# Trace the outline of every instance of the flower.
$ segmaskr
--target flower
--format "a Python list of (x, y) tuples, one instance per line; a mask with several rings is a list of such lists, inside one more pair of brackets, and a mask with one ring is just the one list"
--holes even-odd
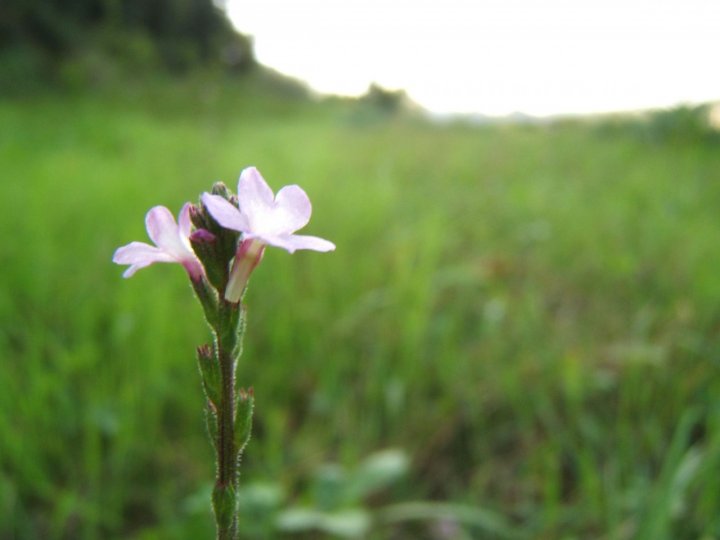
[(311, 203), (306, 193), (297, 185), (284, 186), (275, 196), (255, 166), (242, 170), (238, 184), (239, 209), (220, 196), (204, 193), (201, 200), (215, 220), (223, 227), (241, 232), (242, 236), (237, 252), (225, 295), (227, 301), (238, 302), (250, 274), (262, 257), (265, 246), (269, 245), (282, 248), (291, 253), (297, 250), (306, 249), (323, 252), (335, 250), (335, 245), (327, 240), (313, 236), (292, 234), (308, 224), (312, 211)]
[(182, 264), (193, 281), (198, 281), (204, 276), (204, 270), (199, 260), (191, 248), (189, 237), (191, 232), (190, 209), (190, 203), (186, 203), (180, 211), (177, 223), (169, 210), (163, 206), (155, 206), (148, 211), (145, 221), (148, 235), (156, 246), (141, 242), (133, 242), (117, 249), (114, 254), (113, 263), (130, 265), (122, 275), (126, 278), (131, 277), (137, 270), (158, 262), (176, 262)]
[(238, 185), (239, 210), (221, 196), (204, 193), (201, 199), (211, 214), (219, 224), (226, 228), (242, 232), (244, 240), (256, 239), (265, 244), (285, 249), (291, 253), (299, 249), (307, 249), (324, 252), (334, 250), (335, 246), (332, 242), (313, 236), (298, 235), (292, 234), (309, 223), (312, 210), (310, 201), (306, 193), (297, 185), (285, 186), (274, 196), (272, 191), (256, 168), (250, 167), (242, 171)]

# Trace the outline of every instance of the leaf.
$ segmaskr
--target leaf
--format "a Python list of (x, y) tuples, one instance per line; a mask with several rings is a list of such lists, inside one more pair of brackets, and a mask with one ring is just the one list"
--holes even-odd
[(486, 509), (466, 505), (420, 501), (392, 505), (385, 508), (380, 511), (381, 520), (387, 523), (393, 523), (418, 520), (431, 520), (435, 521), (446, 520), (455, 521), (464, 525), (477, 528), (483, 530), (501, 538), (519, 538), (523, 537), (517, 532), (513, 531), (502, 516)]
[(246, 391), (242, 389), (239, 390), (237, 395), (234, 432), (235, 439), (234, 443), (238, 458), (240, 457), (251, 436), (253, 409), (254, 411), (254, 396), (253, 389), (251, 388)]
[(330, 513), (304, 508), (292, 508), (278, 514), (277, 525), (280, 530), (288, 532), (298, 532), (316, 530), (344, 538), (357, 538), (363, 536), (369, 531), (372, 521), (368, 512), (361, 509), (349, 509)]
[(403, 451), (395, 449), (388, 449), (376, 453), (368, 457), (358, 468), (353, 475), (349, 489), (352, 500), (358, 502), (367, 496), (392, 484), (406, 474), (409, 468), (409, 459)]

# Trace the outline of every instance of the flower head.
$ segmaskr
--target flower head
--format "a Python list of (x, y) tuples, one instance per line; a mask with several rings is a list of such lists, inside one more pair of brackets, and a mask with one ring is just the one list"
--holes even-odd
[(271, 189), (255, 167), (249, 167), (242, 171), (238, 185), (238, 193), (239, 209), (235, 207), (223, 197), (206, 193), (202, 197), (202, 201), (216, 221), (226, 228), (242, 232), (244, 240), (256, 239), (265, 244), (285, 249), (291, 253), (300, 249), (306, 249), (324, 252), (334, 250), (335, 246), (332, 242), (313, 236), (292, 234), (309, 223), (312, 210), (310, 201), (306, 193), (297, 185), (284, 186), (275, 197)]
[(235, 302), (239, 300), (250, 273), (259, 262), (266, 245), (283, 248), (292, 254), (295, 250), (306, 249), (323, 252), (335, 250), (335, 244), (319, 237), (293, 234), (308, 223), (312, 212), (311, 203), (306, 193), (297, 185), (284, 186), (275, 196), (255, 166), (242, 170), (238, 184), (239, 209), (221, 196), (207, 193), (203, 194), (202, 201), (215, 220), (223, 227), (241, 232), (242, 236), (238, 249), (225, 296), (228, 301)]
[(155, 206), (148, 211), (145, 221), (148, 235), (156, 246), (141, 242), (133, 242), (117, 249), (113, 257), (113, 263), (130, 265), (122, 275), (126, 278), (131, 277), (137, 270), (158, 262), (176, 262), (182, 264), (194, 282), (200, 280), (204, 274), (202, 265), (190, 246), (189, 236), (191, 232), (190, 209), (190, 203), (186, 203), (182, 208), (179, 214), (177, 223), (169, 210), (163, 206)]

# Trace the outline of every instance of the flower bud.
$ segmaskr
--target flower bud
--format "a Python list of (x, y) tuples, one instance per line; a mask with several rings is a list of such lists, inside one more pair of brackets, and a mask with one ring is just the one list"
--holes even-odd
[(264, 254), (265, 244), (255, 239), (244, 240), (239, 244), (225, 293), (225, 298), (228, 302), (235, 303), (240, 301), (250, 276), (252, 272), (260, 262)]
[[(193, 251), (202, 262), (209, 281), (216, 290), (223, 291), (226, 287), (229, 274), (229, 268), (234, 256), (239, 236), (238, 232), (224, 228), (209, 214), (206, 207), (202, 203), (198, 205), (192, 205), (190, 209), (190, 218), (196, 229), (190, 238)], [(213, 187), (213, 192), (225, 198), (230, 199), (231, 195), (223, 183), (216, 183)]]
[(189, 237), (191, 242), (195, 242), (199, 244), (211, 244), (215, 242), (216, 236), (207, 230), (201, 228), (194, 231)]
[(214, 195), (219, 195), (229, 201), (232, 195), (230, 191), (227, 187), (223, 182), (217, 182), (212, 185), (211, 193)]
[(190, 219), (192, 223), (196, 229), (203, 229), (207, 227), (206, 215), (197, 204), (190, 204), (189, 209), (189, 213)]

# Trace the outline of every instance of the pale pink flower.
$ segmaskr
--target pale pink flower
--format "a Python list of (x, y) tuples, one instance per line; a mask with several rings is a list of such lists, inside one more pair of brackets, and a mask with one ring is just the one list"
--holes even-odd
[(238, 185), (238, 193), (239, 209), (234, 206), (221, 196), (204, 193), (202, 199), (210, 213), (221, 226), (243, 233), (243, 240), (256, 239), (265, 244), (285, 249), (291, 253), (299, 249), (307, 249), (324, 252), (334, 250), (335, 246), (332, 242), (313, 236), (298, 235), (292, 234), (309, 223), (312, 210), (310, 201), (306, 193), (297, 185), (285, 186), (274, 196), (272, 191), (256, 168), (250, 167), (242, 171)]
[(192, 249), (189, 238), (191, 232), (190, 209), (190, 203), (186, 203), (180, 211), (177, 223), (169, 210), (163, 206), (155, 206), (148, 211), (145, 221), (148, 235), (156, 246), (141, 242), (133, 242), (117, 249), (113, 257), (113, 263), (130, 265), (122, 275), (126, 278), (131, 277), (137, 270), (158, 262), (174, 262), (182, 264), (194, 282), (200, 280), (205, 273), (202, 265)]
[(225, 295), (227, 301), (238, 302), (250, 274), (262, 257), (266, 245), (283, 248), (292, 254), (295, 250), (306, 249), (324, 252), (335, 250), (335, 244), (319, 237), (293, 234), (308, 223), (312, 212), (311, 203), (306, 193), (297, 185), (284, 186), (275, 196), (255, 166), (242, 170), (238, 185), (239, 209), (220, 196), (204, 193), (201, 199), (215, 220), (223, 227), (241, 232), (242, 236)]

